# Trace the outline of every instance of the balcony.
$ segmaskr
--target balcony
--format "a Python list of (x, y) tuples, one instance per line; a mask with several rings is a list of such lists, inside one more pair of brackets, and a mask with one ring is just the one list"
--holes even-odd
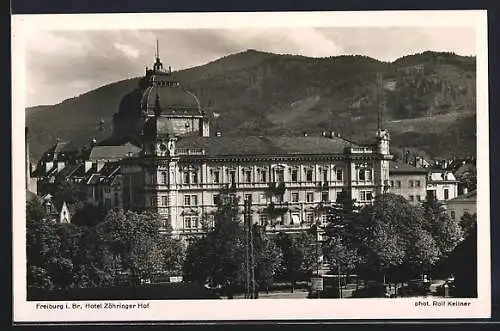
[(179, 155), (205, 155), (205, 149), (199, 148), (179, 148), (177, 149), (176, 150), (176, 154)]
[(306, 231), (310, 229), (312, 225), (305, 223), (301, 223), (299, 224), (270, 224), (266, 225), (265, 230), (268, 232), (284, 232), (291, 231), (289, 232), (295, 231), (299, 232), (302, 231)]
[(374, 153), (374, 152), (373, 148), (369, 147), (351, 147), (347, 149), (349, 153), (354, 154), (370, 154)]
[(286, 188), (285, 184), (282, 180), (281, 182), (271, 182), (268, 184), (268, 188), (267, 191), (270, 196), (283, 196), (285, 192)]

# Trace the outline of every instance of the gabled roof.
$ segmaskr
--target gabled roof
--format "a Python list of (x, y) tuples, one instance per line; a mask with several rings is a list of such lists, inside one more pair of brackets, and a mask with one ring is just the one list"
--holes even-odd
[(86, 180), (87, 185), (107, 184), (112, 184), (115, 177), (120, 175), (119, 171), (120, 167), (119, 163), (113, 162), (108, 162), (103, 166), (99, 172), (95, 172), (91, 173), (89, 177)]
[(210, 137), (201, 137), (185, 137), (180, 139), (177, 143), (177, 148), (186, 149), (204, 149), (207, 156), (212, 157), (228, 156), (251, 155), (273, 156), (276, 155), (315, 155), (342, 154), (345, 147), (356, 147), (358, 146), (339, 137), (307, 136), (250, 136), (244, 137), (232, 136)]
[(408, 173), (425, 174), (429, 171), (428, 170), (424, 168), (418, 168), (408, 164), (401, 162), (391, 161), (389, 165), (389, 174), (394, 173), (392, 174), (401, 173)]
[(114, 146), (96, 146), (92, 148), (89, 158), (89, 160), (93, 161), (104, 160), (118, 160), (129, 157), (130, 152), (134, 156), (142, 150), (140, 148), (130, 143), (124, 145)]
[(61, 178), (68, 178), (73, 176), (78, 175), (78, 170), (83, 170), (84, 166), (82, 163), (78, 163), (80, 164), (70, 165), (69, 165), (64, 168), (59, 172), (57, 176)]
[(453, 173), (448, 171), (438, 171), (434, 170), (430, 172), (429, 176), (429, 180), (432, 181), (440, 181), (455, 182), (457, 181)]

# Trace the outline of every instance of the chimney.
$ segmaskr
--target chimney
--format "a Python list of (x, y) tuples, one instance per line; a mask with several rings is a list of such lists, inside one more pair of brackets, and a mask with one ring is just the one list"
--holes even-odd
[(303, 134), (304, 137), (307, 137), (308, 135), (308, 133), (304, 131)]

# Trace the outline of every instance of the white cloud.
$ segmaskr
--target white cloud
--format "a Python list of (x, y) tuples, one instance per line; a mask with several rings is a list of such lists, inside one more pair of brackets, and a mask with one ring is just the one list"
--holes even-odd
[(141, 75), (146, 65), (150, 66), (154, 60), (156, 48), (156, 38), (160, 39), (160, 54), (164, 65), (171, 65), (173, 70), (177, 70), (203, 64), (226, 55), (252, 49), (282, 54), (297, 54), (312, 57), (326, 57), (347, 54), (357, 54), (366, 55), (381, 60), (392, 61), (402, 56), (427, 50), (440, 51), (452, 51), (464, 55), (476, 55), (475, 29), (464, 27), (429, 27), (323, 28), (319, 27), (271, 28), (263, 28), (138, 30), (43, 31), (33, 35), (28, 39), (27, 48), (27, 104), (32, 105), (57, 103), (107, 83)]
[(138, 58), (140, 55), (140, 50), (131, 45), (116, 42), (113, 44), (116, 49), (117, 49), (127, 56), (133, 58)]

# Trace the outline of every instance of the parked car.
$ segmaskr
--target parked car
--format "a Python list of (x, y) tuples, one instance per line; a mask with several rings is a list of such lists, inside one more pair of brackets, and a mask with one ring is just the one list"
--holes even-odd
[(401, 296), (426, 296), (430, 294), (431, 292), (430, 287), (431, 283), (429, 280), (425, 279), (415, 279), (409, 281), (406, 286), (401, 287), (398, 294)]

